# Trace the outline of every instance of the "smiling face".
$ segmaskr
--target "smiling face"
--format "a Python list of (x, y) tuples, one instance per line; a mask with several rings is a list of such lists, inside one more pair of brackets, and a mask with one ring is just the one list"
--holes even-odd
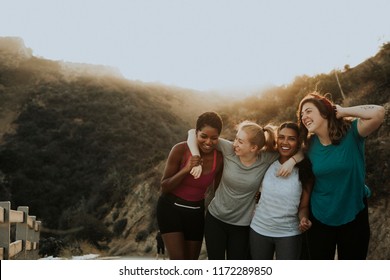
[(237, 132), (233, 145), (235, 154), (240, 157), (245, 156), (257, 150), (257, 146), (252, 144), (250, 141), (249, 135), (245, 130), (241, 129)]
[(197, 131), (197, 142), (201, 152), (205, 153), (209, 153), (213, 151), (218, 143), (219, 133), (218, 129), (214, 128), (210, 126), (206, 125), (201, 130)]
[(302, 105), (301, 114), (301, 118), (302, 124), (306, 127), (308, 131), (312, 133), (316, 133), (320, 132), (324, 130), (326, 131), (328, 126), (328, 120), (324, 118), (321, 114), (319, 110), (315, 105), (314, 103), (310, 102), (306, 102), (306, 103)]
[(281, 161), (283, 162), (287, 160), (296, 153), (299, 147), (299, 142), (298, 135), (297, 131), (291, 128), (286, 127), (281, 129), (278, 133), (277, 138), (277, 146)]

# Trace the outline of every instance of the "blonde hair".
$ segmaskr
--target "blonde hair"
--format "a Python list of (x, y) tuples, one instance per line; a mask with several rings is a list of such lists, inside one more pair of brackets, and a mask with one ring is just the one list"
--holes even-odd
[(243, 130), (248, 134), (250, 143), (257, 146), (259, 151), (261, 150), (268, 151), (275, 151), (276, 147), (275, 132), (272, 126), (268, 125), (263, 128), (263, 127), (256, 123), (252, 121), (243, 121), (238, 125), (237, 130)]

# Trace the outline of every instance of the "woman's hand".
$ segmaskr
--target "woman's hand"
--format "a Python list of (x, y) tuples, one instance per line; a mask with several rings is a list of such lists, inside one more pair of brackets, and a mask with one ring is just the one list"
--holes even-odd
[(198, 179), (200, 176), (202, 172), (202, 166), (200, 165), (193, 167), (190, 172), (191, 175), (193, 175), (194, 179)]
[(192, 156), (188, 164), (189, 164), (190, 174), (195, 178), (193, 179), (198, 179), (200, 176), (202, 172), (202, 165), (203, 161), (200, 156)]
[(299, 229), (302, 233), (303, 232), (307, 231), (312, 225), (311, 221), (308, 218), (304, 217), (300, 220)]
[(290, 175), (296, 163), (294, 159), (292, 158), (290, 158), (290, 159), (283, 163), (278, 172), (277, 175), (278, 176), (286, 177)]
[(337, 119), (339, 119), (343, 117), (344, 117), (343, 111), (343, 107), (340, 107), (342, 106), (336, 104), (336, 105), (333, 106), (334, 111)]

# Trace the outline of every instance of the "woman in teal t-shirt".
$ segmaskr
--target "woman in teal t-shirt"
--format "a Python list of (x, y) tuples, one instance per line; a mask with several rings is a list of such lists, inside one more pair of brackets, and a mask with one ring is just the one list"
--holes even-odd
[[(385, 110), (382, 106), (374, 105), (368, 105), (349, 107), (342, 107), (334, 104), (326, 97), (314, 92), (303, 98), (299, 105), (298, 116), (301, 131), (304, 137), (308, 157), (312, 163), (312, 167), (315, 178), (315, 182), (311, 197), (311, 215), (312, 227), (308, 232), (308, 247), (311, 259), (334, 259), (336, 248), (338, 259), (366, 259), (370, 233), (368, 218), (367, 197), (367, 189), (365, 185), (365, 169), (364, 148), (365, 138), (379, 128), (384, 119)], [(350, 117), (355, 118), (354, 120), (346, 119)]]

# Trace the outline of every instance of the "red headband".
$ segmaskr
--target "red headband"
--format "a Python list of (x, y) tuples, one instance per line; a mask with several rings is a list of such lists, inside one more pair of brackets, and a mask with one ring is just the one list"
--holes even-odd
[(334, 111), (332, 103), (326, 98), (324, 97), (320, 99), (327, 108), (330, 113), (333, 113)]

